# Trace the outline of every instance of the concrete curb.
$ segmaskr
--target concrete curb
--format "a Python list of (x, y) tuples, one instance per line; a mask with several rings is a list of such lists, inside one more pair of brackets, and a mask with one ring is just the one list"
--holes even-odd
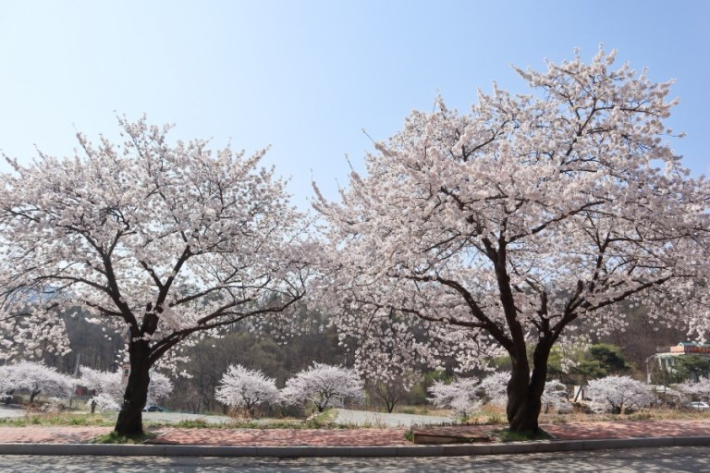
[(406, 446), (273, 446), (211, 446), (189, 445), (127, 445), (105, 444), (42, 444), (14, 443), (0, 444), (0, 455), (75, 455), (110, 456), (163, 456), (262, 457), (293, 458), (300, 457), (412, 457), (485, 455), (582, 451), (609, 449), (652, 448), (682, 446), (710, 446), (710, 436), (698, 437), (669, 437), (591, 440), (568, 440), (516, 442), (501, 444), (482, 444), (422, 446), (418, 445)]

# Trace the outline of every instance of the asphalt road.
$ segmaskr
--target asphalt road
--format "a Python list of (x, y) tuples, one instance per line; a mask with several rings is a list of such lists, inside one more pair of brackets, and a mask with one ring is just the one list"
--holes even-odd
[(710, 450), (702, 447), (675, 447), (658, 449), (610, 450), (605, 451), (466, 457), (387, 458), (306, 458), (302, 459), (186, 457), (155, 457), (21, 456), (0, 456), (0, 472), (26, 473), (49, 472), (125, 472), (148, 471), (157, 473), (168, 472), (229, 472), (233, 471), (256, 472), (353, 472), (364, 473), (466, 471), (506, 473), (513, 471), (525, 473), (556, 472), (562, 473), (605, 472), (625, 473), (634, 472), (684, 472), (695, 473), (710, 472)]

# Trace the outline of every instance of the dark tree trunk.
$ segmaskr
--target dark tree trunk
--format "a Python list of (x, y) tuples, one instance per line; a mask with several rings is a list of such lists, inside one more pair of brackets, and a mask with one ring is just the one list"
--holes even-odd
[(143, 434), (142, 419), (142, 411), (147, 402), (148, 388), (150, 382), (149, 371), (150, 367), (149, 358), (150, 351), (148, 342), (144, 340), (131, 341), (129, 345), (129, 352), (130, 372), (122, 406), (115, 428), (115, 432), (122, 436), (135, 437)]
[(544, 390), (547, 371), (547, 362), (551, 348), (542, 342), (536, 346), (533, 358), (533, 369), (531, 375), (526, 353), (511, 355), (513, 367), (507, 390), (508, 400), (506, 411), (510, 430), (519, 433), (535, 434), (540, 430), (538, 421), (542, 406), (541, 399)]
[(34, 401), (36, 397), (40, 392), (41, 391), (37, 389), (33, 389), (30, 394), (29, 402), (31, 405)]

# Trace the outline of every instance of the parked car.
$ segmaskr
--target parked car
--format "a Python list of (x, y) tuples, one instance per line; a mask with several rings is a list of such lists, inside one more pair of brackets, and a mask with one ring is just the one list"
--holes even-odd
[(702, 411), (710, 409), (710, 405), (708, 403), (704, 402), (692, 402), (689, 404), (687, 404), (687, 407), (694, 410)]
[(148, 405), (150, 406), (146, 406), (143, 410), (145, 412), (163, 412), (166, 410), (165, 409), (159, 406), (155, 405)]

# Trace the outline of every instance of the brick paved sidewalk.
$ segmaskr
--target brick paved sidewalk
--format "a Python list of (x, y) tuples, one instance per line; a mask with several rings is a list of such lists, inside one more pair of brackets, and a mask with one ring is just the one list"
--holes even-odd
[[(388, 446), (409, 445), (404, 436), (405, 428), (373, 429), (299, 430), (295, 429), (253, 429), (163, 428), (155, 431), (158, 435), (151, 443), (174, 444), (236, 446)], [(544, 429), (561, 440), (581, 440), (693, 436), (710, 436), (710, 419), (705, 420), (592, 422), (586, 423), (543, 425)], [(0, 443), (54, 443), (61, 444), (90, 442), (93, 438), (111, 431), (111, 427), (0, 427)], [(502, 426), (471, 426), (462, 428), (468, 432), (479, 430), (483, 433), (502, 428)]]
[(53, 427), (34, 426), (30, 427), (0, 427), (0, 443), (45, 443), (60, 444), (83, 443), (89, 442), (97, 436), (109, 433), (113, 429), (109, 427)]
[(393, 446), (410, 444), (405, 438), (405, 428), (363, 429), (310, 429), (306, 430), (296, 429), (189, 429), (166, 428), (160, 430), (159, 436), (149, 442), (164, 444), (168, 443), (200, 445), (239, 446)]
[(678, 437), (693, 436), (710, 436), (710, 419), (698, 420), (632, 421), (598, 422), (546, 425), (542, 427), (547, 431), (561, 440), (623, 439), (628, 438)]

